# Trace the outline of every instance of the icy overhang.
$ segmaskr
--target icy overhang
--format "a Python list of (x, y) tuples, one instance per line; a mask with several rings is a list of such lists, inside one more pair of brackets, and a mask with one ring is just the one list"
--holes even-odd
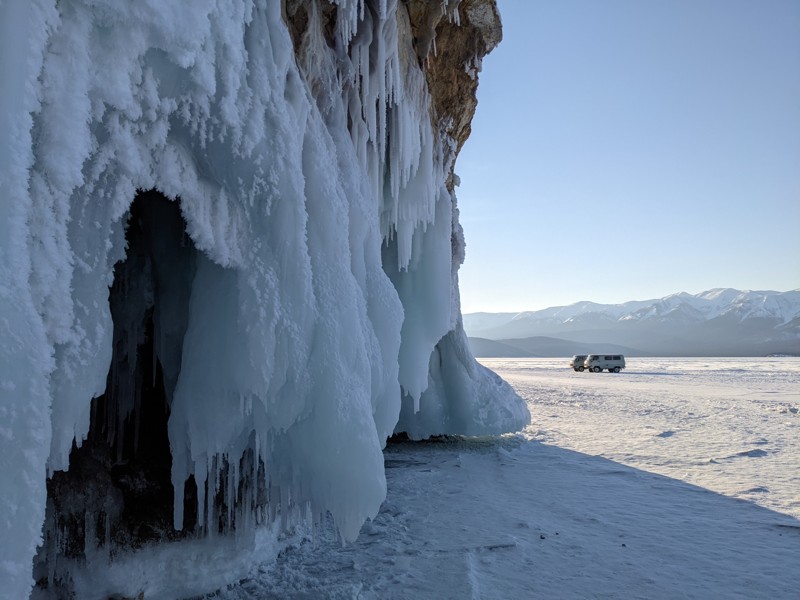
[[(216, 498), (218, 489), (239, 489), (241, 457), (251, 455), (252, 477), (268, 492), (268, 520), (332, 513), (344, 539), (353, 539), (365, 519), (375, 515), (386, 492), (381, 447), (397, 427), (418, 438), (438, 433), (490, 434), (518, 429), (529, 421), (526, 407), (510, 388), (474, 362), (461, 327), (456, 275), (464, 249), (453, 193), (446, 185), (457, 145), (447, 131), (433, 128), (428, 80), (403, 29), (405, 4), (339, 0), (332, 23), (323, 3), (303, 3), (308, 19), (295, 46), (278, 3), (265, 1), (141, 3), (38, 0), (0, 4), (3, 41), (15, 51), (2, 54), (2, 128), (0, 228), (2, 359), (0, 375), (2, 518), (0, 559), (9, 594), (24, 598), (31, 584), (30, 566), (44, 518), (47, 474), (68, 469), (70, 451), (90, 436), (92, 399), (106, 394), (116, 328), (108, 300), (116, 263), (126, 258), (131, 204), (139, 191), (155, 189), (180, 206), (186, 233), (159, 231), (154, 240), (185, 236), (197, 253), (192, 273), (174, 264), (174, 252), (156, 252), (152, 266), (189, 295), (182, 301), (159, 291), (162, 346), (158, 359), (167, 387), (174, 528), (184, 526), (182, 493), (190, 476), (209, 494), (198, 494), (196, 526), (210, 532), (209, 511), (234, 505), (238, 531), (255, 525), (250, 506)], [(464, 0), (455, 19), (451, 3), (444, 4), (447, 27), (466, 22)]]

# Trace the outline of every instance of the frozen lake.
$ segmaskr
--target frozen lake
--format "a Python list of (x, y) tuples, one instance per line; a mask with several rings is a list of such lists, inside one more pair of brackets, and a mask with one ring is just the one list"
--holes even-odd
[(504, 377), (529, 402), (533, 424), (519, 436), (391, 444), (385, 451), (389, 492), (379, 516), (363, 528), (357, 543), (342, 548), (329, 533), (279, 551), (276, 563), (215, 597), (223, 600), (430, 598), (488, 600), (518, 598), (703, 599), (710, 598), (795, 599), (800, 581), (800, 423), (800, 359), (631, 359), (622, 374), (575, 372), (567, 367), (568, 359), (488, 359), (480, 361)]
[[(363, 526), (356, 542), (342, 546), (328, 518), (311, 528), (301, 525), (281, 534), (262, 529), (254, 542), (254, 565), (228, 549), (238, 540), (222, 537), (212, 547), (200, 540), (159, 546), (74, 575), (79, 599), (104, 600), (123, 589), (130, 598), (142, 592), (147, 600), (185, 598), (219, 600), (406, 600), (426, 598), (449, 600), (565, 599), (659, 600), (723, 598), (737, 600), (797, 600), (800, 578), (800, 359), (630, 359), (623, 373), (576, 373), (567, 367), (567, 359), (482, 360), (509, 381), (529, 402), (534, 424), (520, 434), (483, 438), (453, 438), (389, 444), (384, 452), (388, 492), (379, 514)], [(208, 596), (201, 595), (221, 580), (238, 581)]]
[(607, 458), (640, 469), (677, 479), (732, 497), (740, 498), (800, 518), (800, 358), (628, 358), (627, 369), (619, 374), (576, 372), (569, 368), (567, 359), (481, 359), (481, 363), (496, 371), (528, 401), (533, 421), (527, 433), (535, 439), (564, 448)]

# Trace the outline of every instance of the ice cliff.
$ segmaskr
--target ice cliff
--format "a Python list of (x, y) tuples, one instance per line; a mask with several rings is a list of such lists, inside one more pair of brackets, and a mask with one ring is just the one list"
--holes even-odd
[(344, 540), (354, 539), (364, 521), (376, 514), (386, 494), (382, 448), (393, 431), (420, 438), (435, 434), (485, 435), (517, 430), (530, 420), (524, 404), (503, 381), (473, 361), (461, 323), (457, 272), (465, 251), (454, 191), (454, 161), (469, 132), (482, 56), (500, 41), (500, 23), (493, 0), (284, 0), (0, 0), (0, 540), (0, 586), (9, 598), (25, 598), (37, 579), (39, 590), (69, 589), (72, 566), (140, 544), (235, 532), (240, 539), (260, 525), (331, 514)]

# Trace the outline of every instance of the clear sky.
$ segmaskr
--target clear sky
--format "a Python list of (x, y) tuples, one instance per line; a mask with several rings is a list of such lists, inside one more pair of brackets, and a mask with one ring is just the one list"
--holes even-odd
[(786, 290), (800, 288), (800, 0), (498, 0), (504, 28), (504, 41), (484, 60), (472, 133), (455, 166), (462, 183), (457, 192), (467, 244), (466, 262), (460, 273), (463, 312), (532, 310), (586, 300), (608, 303), (655, 298), (682, 291), (694, 293), (717, 287)]

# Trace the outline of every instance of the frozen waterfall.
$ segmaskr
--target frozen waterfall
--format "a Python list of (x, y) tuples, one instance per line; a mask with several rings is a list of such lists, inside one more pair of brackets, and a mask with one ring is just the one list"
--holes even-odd
[[(153, 540), (233, 531), (242, 538), (259, 525), (331, 514), (344, 540), (355, 539), (363, 522), (376, 514), (386, 494), (382, 447), (395, 430), (419, 439), (440, 433), (483, 435), (518, 430), (530, 420), (526, 407), (507, 385), (472, 359), (461, 324), (456, 277), (464, 246), (453, 192), (445, 185), (454, 161), (453, 142), (432, 124), (428, 86), (410, 38), (407, 8), (395, 0), (275, 1), (0, 0), (0, 455), (0, 582), (9, 597), (26, 598), (33, 584), (31, 563), (38, 550), (50, 580), (59, 577), (56, 552), (87, 558), (125, 540), (115, 522), (141, 518), (122, 497), (138, 489), (155, 508)], [(302, 10), (305, 26), (295, 40), (287, 25), (287, 11)], [(458, 17), (458, 0), (440, 3), (446, 19)], [(63, 472), (68, 470), (83, 481), (78, 489)]]

